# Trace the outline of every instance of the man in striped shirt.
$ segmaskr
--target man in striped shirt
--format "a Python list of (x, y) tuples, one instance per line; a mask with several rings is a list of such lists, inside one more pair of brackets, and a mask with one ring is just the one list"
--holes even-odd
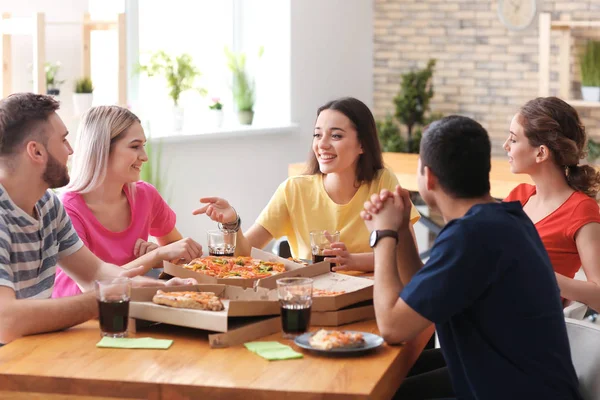
[[(62, 205), (55, 194), (49, 188), (63, 187), (70, 181), (66, 162), (73, 151), (66, 138), (68, 134), (66, 127), (56, 112), (60, 105), (52, 97), (28, 93), (17, 93), (0, 101), (0, 343), (7, 343), (21, 336), (64, 329), (98, 316), (98, 308), (93, 290), (93, 281), (102, 278), (122, 276), (134, 277), (133, 285), (161, 285), (165, 282), (139, 276), (147, 270), (134, 261), (123, 268), (103, 262), (87, 249), (76, 233)], [(56, 267), (59, 260), (63, 269), (85, 290), (83, 294), (67, 298), (51, 299)], [(165, 284), (190, 284), (196, 281), (174, 278)]]

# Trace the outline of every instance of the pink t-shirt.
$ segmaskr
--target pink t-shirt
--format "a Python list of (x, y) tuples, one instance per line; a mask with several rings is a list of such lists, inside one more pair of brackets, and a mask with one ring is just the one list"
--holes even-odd
[[(152, 185), (138, 180), (133, 200), (126, 186), (124, 191), (128, 199), (131, 211), (131, 221), (129, 227), (120, 232), (114, 232), (107, 229), (98, 221), (89, 208), (80, 194), (73, 192), (65, 192), (61, 199), (76, 231), (86, 246), (98, 257), (103, 261), (121, 266), (134, 260), (134, 247), (137, 239), (147, 240), (149, 235), (156, 237), (165, 236), (175, 228), (176, 216), (174, 212), (162, 198), (156, 189)], [(57, 267), (53, 298), (72, 296), (81, 293), (76, 283), (65, 273)]]

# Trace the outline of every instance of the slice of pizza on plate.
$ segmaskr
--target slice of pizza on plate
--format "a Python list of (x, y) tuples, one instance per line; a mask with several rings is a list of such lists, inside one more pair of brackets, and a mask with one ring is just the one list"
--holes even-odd
[(313, 348), (321, 350), (328, 350), (340, 348), (355, 348), (364, 346), (365, 342), (362, 334), (358, 332), (342, 331), (338, 331), (321, 329), (317, 332), (309, 339), (309, 343)]

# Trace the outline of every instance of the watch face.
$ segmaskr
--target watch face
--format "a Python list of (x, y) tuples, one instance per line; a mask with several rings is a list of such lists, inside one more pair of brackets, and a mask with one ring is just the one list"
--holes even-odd
[(372, 247), (376, 244), (377, 238), (377, 232), (376, 230), (371, 232), (369, 242), (370, 246)]

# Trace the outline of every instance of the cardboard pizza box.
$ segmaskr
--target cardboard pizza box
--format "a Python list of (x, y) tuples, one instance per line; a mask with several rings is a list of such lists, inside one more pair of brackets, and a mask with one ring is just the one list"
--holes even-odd
[[(280, 315), (280, 308), (276, 291), (261, 288), (249, 289), (233, 286), (219, 285), (196, 285), (192, 286), (132, 288), (130, 307), (130, 317), (150, 321), (161, 322), (169, 324), (226, 333), (230, 328), (229, 321), (231, 317), (268, 316)], [(219, 296), (224, 306), (224, 310), (216, 311), (200, 310), (177, 308), (156, 304), (151, 301), (158, 289), (165, 291), (198, 291), (213, 292)]]
[(262, 317), (240, 318), (231, 318), (229, 324), (229, 331), (222, 333), (213, 333), (208, 335), (209, 344), (211, 348), (224, 348), (241, 344), (259, 339), (278, 332), (282, 330), (281, 319), (278, 315), (277, 317)]
[[(280, 317), (267, 316), (269, 317), (235, 317), (229, 318), (228, 332), (214, 332), (203, 330), (198, 330), (198, 340), (207, 340), (211, 348), (224, 348), (242, 344), (249, 341), (253, 341), (281, 331), (281, 321)], [(168, 328), (170, 324), (157, 323), (140, 319), (136, 319), (130, 318), (128, 330), (130, 334), (135, 334), (137, 330), (142, 336), (147, 329), (154, 329), (160, 326), (160, 329), (170, 331), (177, 327)]]
[[(365, 301), (373, 299), (373, 289), (374, 281), (370, 279), (332, 272), (330, 272), (329, 262), (323, 262), (285, 273), (287, 277), (309, 277), (313, 279), (313, 288), (331, 291), (344, 291), (344, 293), (333, 296), (313, 296), (312, 311), (334, 311)], [(271, 289), (276, 289), (276, 280), (268, 279), (269, 280), (261, 279), (258, 283), (259, 287)]]
[(340, 310), (334, 311), (317, 312), (313, 311), (311, 313), (311, 326), (339, 326), (350, 323), (364, 320), (375, 319), (375, 313), (374, 306), (372, 301), (366, 301)]
[(277, 256), (271, 253), (254, 248), (251, 249), (251, 257), (265, 261), (280, 262), (284, 264), (286, 271), (269, 277), (263, 278), (244, 279), (240, 278), (217, 278), (206, 275), (205, 274), (187, 269), (180, 265), (174, 264), (168, 261), (163, 261), (164, 272), (173, 276), (183, 278), (193, 278), (202, 284), (223, 284), (248, 288), (252, 288), (259, 285), (265, 287), (276, 288), (276, 280), (280, 278), (294, 276), (305, 276), (303, 275), (297, 275), (297, 271), (302, 270), (307, 270), (306, 273), (310, 274), (312, 270), (329, 271), (329, 263), (327, 261), (307, 266)]

